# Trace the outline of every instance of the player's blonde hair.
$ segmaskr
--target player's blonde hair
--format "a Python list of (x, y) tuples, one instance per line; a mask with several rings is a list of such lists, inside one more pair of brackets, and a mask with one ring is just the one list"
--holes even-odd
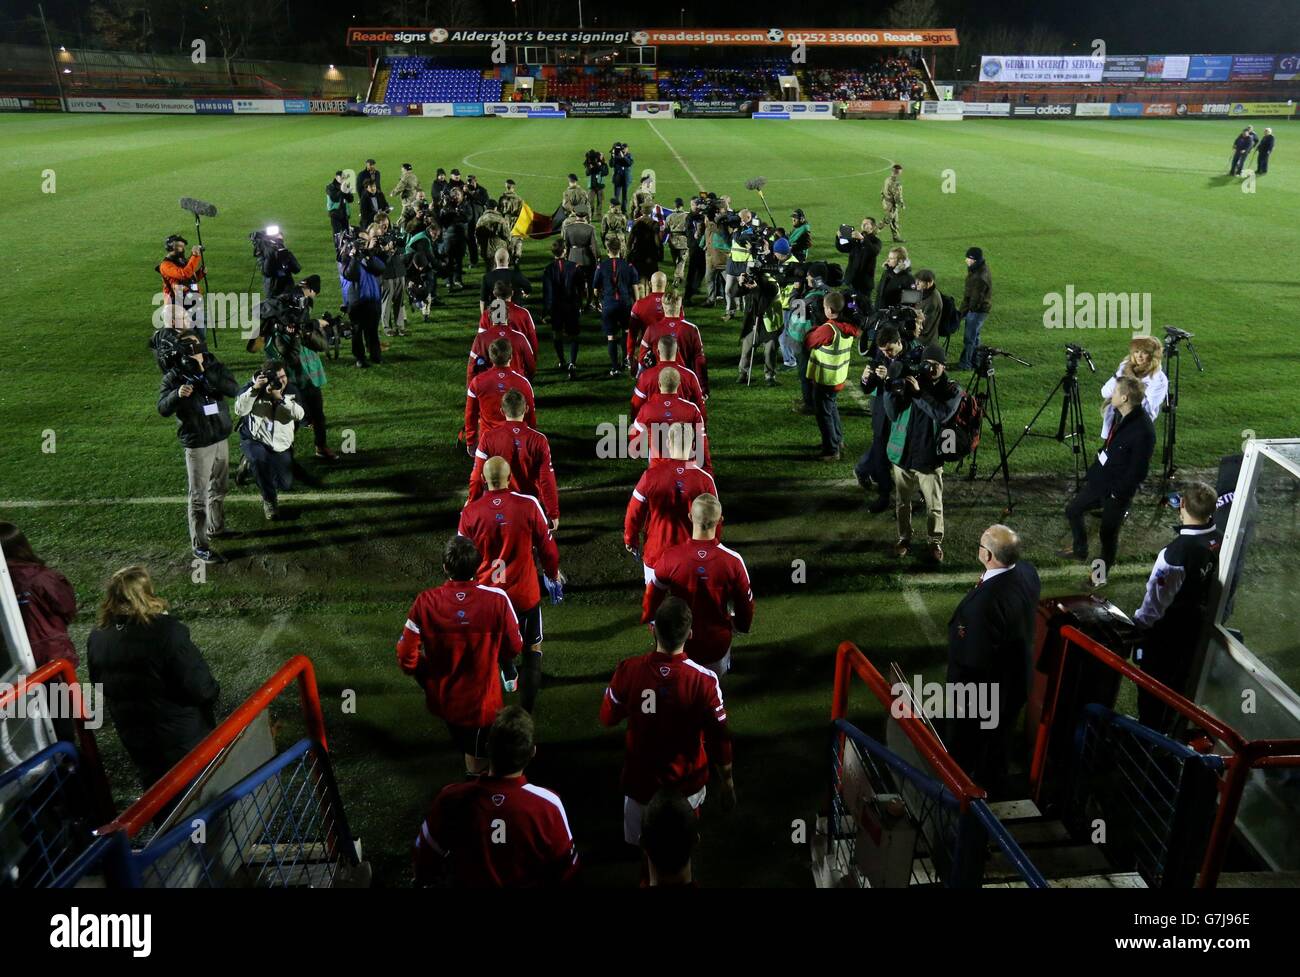
[(670, 366), (661, 371), (658, 378), (658, 383), (660, 392), (670, 394), (674, 394), (680, 389), (681, 381), (681, 373), (675, 368)]
[(483, 476), (489, 488), (493, 490), (499, 490), (508, 487), (511, 473), (508, 461), (500, 456), (493, 456), (486, 461), (483, 468)]
[(682, 299), (679, 293), (673, 292), (668, 292), (664, 294), (662, 301), (663, 310), (666, 315), (673, 316), (679, 313), (682, 307)]
[(675, 358), (677, 351), (678, 344), (676, 338), (670, 335), (664, 335), (659, 338), (657, 345), (659, 356), (661, 360), (671, 360)]
[(707, 531), (714, 529), (721, 520), (722, 508), (719, 499), (711, 493), (703, 493), (695, 498), (692, 503), (690, 513), (691, 519), (696, 529)]

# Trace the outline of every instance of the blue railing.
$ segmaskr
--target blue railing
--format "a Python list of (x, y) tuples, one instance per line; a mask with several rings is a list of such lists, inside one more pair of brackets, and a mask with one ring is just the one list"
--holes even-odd
[(325, 749), (305, 738), (152, 841), (131, 859), (132, 883), (142, 887), (180, 888), (209, 887), (329, 887), (340, 881), (340, 873), (359, 862)]
[(0, 888), (33, 888), (50, 886), (92, 841), (79, 774), (77, 750), (70, 742), (58, 742), (0, 775)]
[(919, 839), (925, 840), (934, 869), (944, 887), (969, 888), (982, 886), (989, 843), (995, 844), (1028, 888), (1048, 888), (1048, 883), (983, 800), (974, 800), (962, 811), (960, 802), (945, 786), (842, 718), (833, 722), (831, 807), (828, 825), (828, 851), (842, 876), (850, 877), (860, 885), (864, 882), (854, 864), (858, 824), (847, 809), (842, 792), (844, 750), (855, 749), (876, 792), (902, 794), (917, 825)]
[[(1074, 736), (1076, 761), (1070, 781), (1070, 810), (1101, 818), (1108, 834), (1102, 848), (1119, 867), (1135, 867), (1150, 887), (1187, 888), (1194, 885), (1218, 802), (1218, 783), (1225, 764), (1221, 756), (1200, 753), (1098, 703), (1085, 706)], [(1079, 835), (1091, 833), (1091, 823), (1069, 825)]]

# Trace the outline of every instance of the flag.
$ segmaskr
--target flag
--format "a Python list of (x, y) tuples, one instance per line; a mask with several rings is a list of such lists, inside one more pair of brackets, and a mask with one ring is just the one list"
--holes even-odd
[[(536, 238), (542, 238), (558, 232), (559, 221), (555, 215), (548, 217), (537, 215), (527, 203), (523, 201), (520, 212), (512, 231), (513, 236)], [(556, 213), (561, 214), (562, 209)]]
[[(674, 208), (666, 208), (658, 204), (653, 206), (651, 216), (656, 221), (659, 226), (659, 235), (660, 243), (663, 244), (667, 240), (669, 233), (667, 226), (667, 220), (674, 212)], [(627, 227), (629, 233), (636, 218), (631, 218), (628, 222)]]

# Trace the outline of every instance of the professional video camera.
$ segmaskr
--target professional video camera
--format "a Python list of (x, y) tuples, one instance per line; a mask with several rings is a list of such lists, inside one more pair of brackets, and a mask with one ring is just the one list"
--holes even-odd
[(1076, 344), (1066, 344), (1065, 349), (1067, 356), (1067, 373), (1073, 375), (1077, 373), (1080, 358), (1086, 362), (1091, 372), (1096, 372), (1096, 367), (1090, 354), (1086, 349)]
[(329, 312), (322, 313), (321, 318), (325, 324), (322, 330), (326, 344), (325, 354), (328, 358), (337, 360), (340, 354), (341, 340), (351, 337), (351, 324), (345, 309), (340, 309), (340, 313), (336, 315)]
[(249, 233), (248, 238), (252, 245), (252, 251), (255, 258), (262, 259), (266, 257), (279, 255), (288, 251), (283, 241), (283, 236), (278, 225), (271, 225), (264, 229), (255, 230)]

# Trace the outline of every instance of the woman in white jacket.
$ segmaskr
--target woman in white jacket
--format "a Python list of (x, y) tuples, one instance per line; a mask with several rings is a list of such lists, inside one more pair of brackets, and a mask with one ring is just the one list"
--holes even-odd
[(1144, 397), (1142, 406), (1153, 422), (1157, 421), (1168, 395), (1168, 379), (1161, 367), (1163, 350), (1160, 342), (1152, 336), (1134, 338), (1130, 343), (1130, 350), (1113, 375), (1102, 388), (1101, 395), (1105, 402), (1102, 408), (1103, 423), (1100, 436), (1104, 441), (1109, 435), (1115, 412), (1109, 400), (1118, 379), (1126, 375), (1136, 379), (1143, 385)]

